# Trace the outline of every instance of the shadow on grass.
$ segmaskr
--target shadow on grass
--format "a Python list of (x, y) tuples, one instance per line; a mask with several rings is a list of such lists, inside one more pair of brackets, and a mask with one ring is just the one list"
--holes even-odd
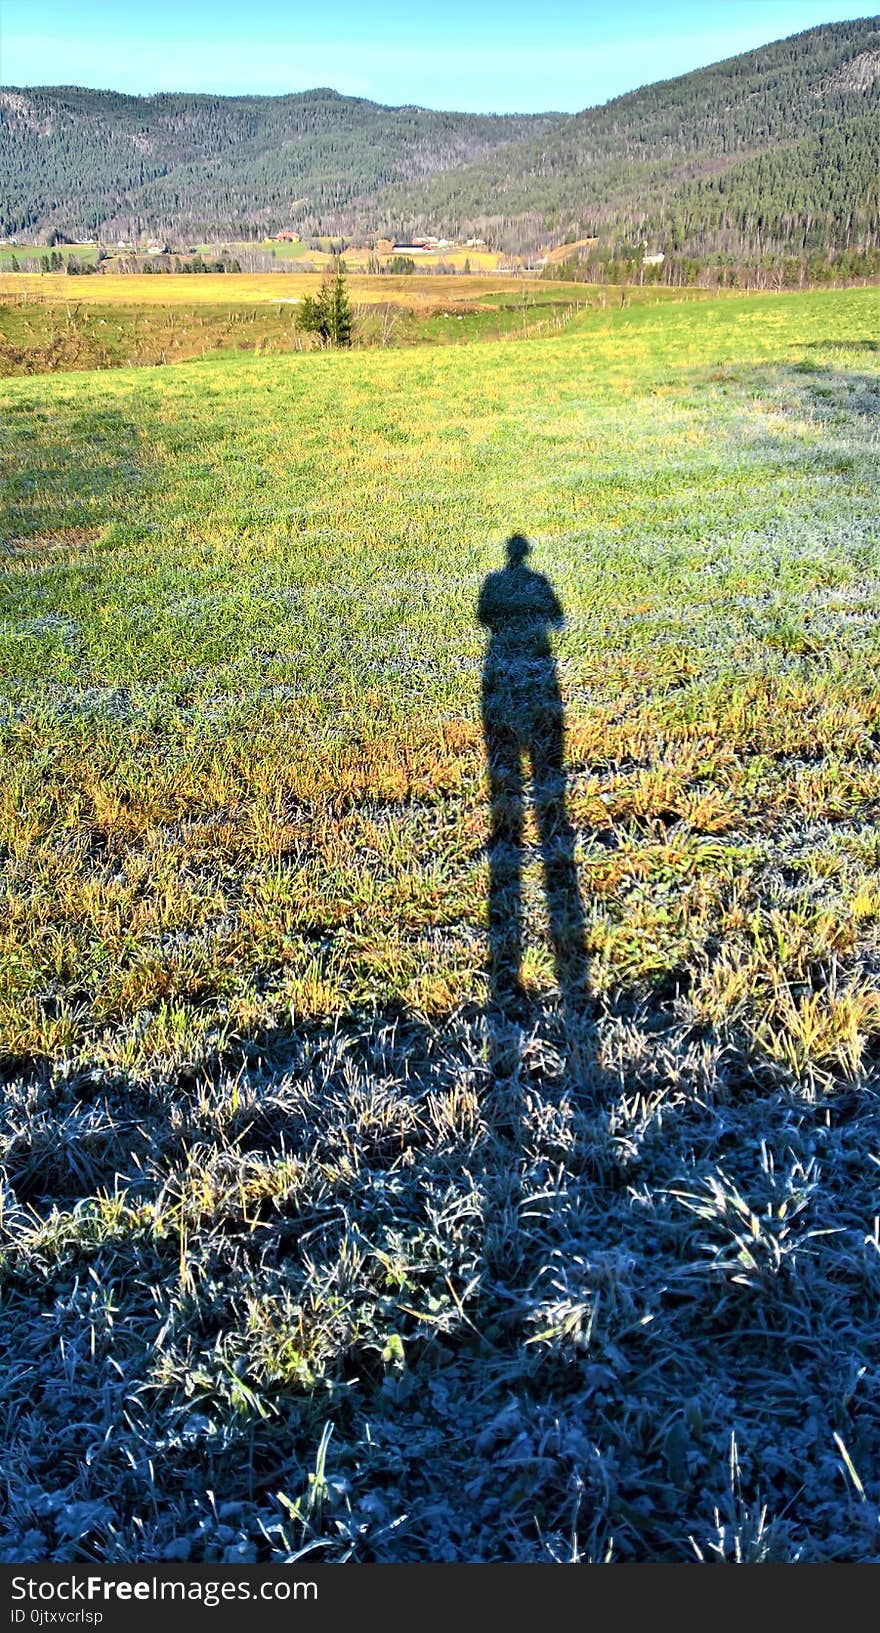
[(849, 339), (832, 339), (803, 343), (803, 349), (812, 351), (817, 350), (825, 352), (850, 352), (854, 350), (861, 350), (869, 352), (875, 352), (880, 351), (880, 342), (866, 337), (854, 337)]
[(558, 999), (530, 1000), (521, 1014), (510, 1084), (520, 1118), (514, 1136), (494, 1111), (491, 1025), (477, 1008), (435, 1020), (392, 1009), (246, 1040), (193, 1083), (69, 1092), (58, 1078), (39, 1095), (10, 1086), (4, 1196), (4, 1436), (10, 1499), (0, 1538), (6, 1558), (276, 1560), (313, 1548), (326, 1560), (602, 1560), (686, 1560), (697, 1545), (751, 1558), (868, 1557), (868, 1504), (851, 1505), (833, 1461), (837, 1433), (869, 1491), (880, 1433), (875, 1384), (880, 1300), (870, 1235), (871, 1182), (861, 1155), (878, 1110), (876, 1093), (843, 1094), (823, 1103), (740, 1075), (722, 1050), (697, 1042), (674, 1001), (642, 995), (583, 1021), (582, 1049), (596, 1060), (602, 1095), (586, 1099), (570, 1075), (571, 1025)]
[[(864, 1153), (877, 1138), (878, 1090), (869, 1084), (826, 1092), (755, 1069), (746, 1049), (701, 1027), (666, 981), (587, 1005), (584, 919), (565, 798), (561, 703), (548, 637), (562, 611), (547, 581), (527, 570), (514, 540), (507, 565), (484, 586), (482, 609), (490, 635), (484, 706), (492, 798), (489, 1003), (430, 1018), (393, 1006), (241, 1038), (196, 1070), (137, 1085), (51, 1069), (7, 1083), (3, 1147), (3, 1435), (9, 1499), (0, 1534), (5, 1559), (288, 1561), (312, 1550), (332, 1561), (620, 1561), (852, 1559), (876, 1557), (876, 1469), (880, 1464), (880, 1290), (872, 1174)], [(530, 996), (523, 986), (524, 756), (528, 755), (559, 991)], [(510, 572), (524, 625), (504, 630)]]
[[(487, 750), (493, 763), (491, 1004), (434, 1019), (391, 1008), (242, 1039), (195, 1071), (140, 1085), (52, 1069), (7, 1084), (3, 1148), (3, 1430), (8, 1499), (0, 1545), (6, 1559), (282, 1561), (314, 1548), (330, 1560), (678, 1560), (682, 1559), (875, 1559), (880, 1439), (880, 1311), (875, 1190), (865, 1153), (877, 1143), (877, 1083), (816, 1087), (755, 1068), (746, 1037), (712, 1035), (666, 987), (622, 993), (592, 1013), (580, 1001), (587, 965), (561, 754), (562, 722), (553, 659), (542, 648), (561, 613), (552, 589), (530, 573), (536, 625), (508, 674), (497, 646), (486, 666)], [(524, 753), (529, 757), (559, 996), (538, 999), (523, 992)], [(529, 664), (549, 724), (532, 729), (536, 689), (524, 686), (525, 725), (509, 724), (496, 698), (514, 698)], [(514, 558), (483, 594), (493, 643)]]
[(564, 708), (550, 633), (563, 625), (564, 610), (548, 578), (526, 565), (532, 547), (525, 537), (516, 533), (506, 541), (507, 563), (483, 581), (477, 615), (490, 634), (483, 667), (482, 719), (490, 786), (487, 1015), (490, 1087), (485, 1110), (494, 1137), (508, 1158), (496, 1167), (494, 1187), (487, 1190), (484, 1235), (486, 1286), (509, 1301), (508, 1313), (515, 1321), (519, 1298), (516, 1285), (529, 1256), (519, 1234), (520, 1178), (523, 1139), (528, 1120), (521, 1069), (523, 1036), (529, 1031), (529, 1000), (523, 983), (524, 933), (523, 872), (532, 857), (526, 834), (525, 761), (530, 768), (532, 803), (540, 847), (549, 932), (560, 999), (567, 1085), (586, 1093), (592, 1075), (583, 1053), (588, 1004), (585, 922), (575, 858), (576, 834), (568, 812), (564, 744)]

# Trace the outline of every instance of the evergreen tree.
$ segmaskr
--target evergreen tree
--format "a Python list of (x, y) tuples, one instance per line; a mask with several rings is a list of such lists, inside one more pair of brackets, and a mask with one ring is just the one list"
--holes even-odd
[(329, 337), (332, 344), (337, 346), (350, 347), (352, 342), (353, 321), (347, 291), (344, 270), (344, 264), (340, 258), (336, 263), (335, 273), (330, 283), (327, 305), (327, 316)]
[(317, 297), (307, 296), (301, 302), (297, 316), (297, 325), (301, 330), (315, 334), (328, 345), (350, 347), (352, 341), (353, 321), (346, 287), (344, 262), (338, 257), (334, 263), (334, 271), (326, 273)]

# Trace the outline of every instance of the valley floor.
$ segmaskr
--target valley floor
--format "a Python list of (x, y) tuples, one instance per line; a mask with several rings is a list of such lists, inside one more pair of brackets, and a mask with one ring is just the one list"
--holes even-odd
[[(875, 1560), (880, 1542), (880, 1120), (880, 915), (876, 291), (845, 291), (579, 309), (561, 330), (476, 345), (223, 358), (166, 369), (118, 368), (2, 381), (0, 569), (3, 573), (0, 984), (4, 1465), (9, 1489), (0, 1553), (7, 1560), (396, 1560)], [(521, 837), (496, 787), (493, 835), (484, 727), (490, 660), (477, 606), (518, 534), (565, 618), (535, 670), (559, 683), (566, 738), (550, 836), (530, 808)], [(502, 1002), (493, 973), (488, 896), (521, 873), (522, 960), (516, 1001)], [(577, 875), (578, 912), (566, 922), (546, 885), (560, 859)], [(559, 980), (568, 941), (581, 962), (582, 1003)]]

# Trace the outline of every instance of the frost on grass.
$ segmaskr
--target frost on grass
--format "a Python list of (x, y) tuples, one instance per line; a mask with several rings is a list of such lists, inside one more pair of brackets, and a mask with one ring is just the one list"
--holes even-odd
[[(2, 705), (0, 1007), (5, 1093), (0, 1134), (1, 1415), (8, 1494), (0, 1550), (10, 1560), (327, 1560), (810, 1561), (878, 1558), (880, 1287), (880, 853), (872, 355), (856, 345), (872, 290), (667, 307), (648, 324), (592, 312), (547, 341), (453, 351), (238, 363), (51, 382), (14, 382), (0, 438), (6, 476), (0, 558), (10, 611), (0, 633), (8, 679)], [(478, 587), (514, 526), (525, 527), (567, 613), (556, 650), (566, 710), (567, 799), (582, 900), (589, 1016), (565, 1020), (555, 992), (539, 838), (530, 812), (522, 834), (522, 1003), (504, 1023), (486, 1006), (487, 775), (479, 725)], [(378, 429), (398, 388), (414, 407), (391, 441)]]
[(53, 1076), (10, 1083), (4, 1137), (4, 1392), (9, 1490), (3, 1545), (6, 1558), (285, 1560), (312, 1546), (332, 1560), (687, 1559), (866, 1559), (876, 1556), (880, 1310), (878, 1095), (871, 1089), (825, 1096), (737, 1083), (720, 1049), (696, 1041), (680, 1002), (663, 1016), (607, 1015), (573, 1037), (553, 1005), (538, 1005), (507, 1040), (509, 1075), (490, 1077), (486, 1020), (462, 1012), (440, 1027), (403, 1014), (286, 1035), (260, 1061), (206, 1073), (194, 1089), (101, 1087)]

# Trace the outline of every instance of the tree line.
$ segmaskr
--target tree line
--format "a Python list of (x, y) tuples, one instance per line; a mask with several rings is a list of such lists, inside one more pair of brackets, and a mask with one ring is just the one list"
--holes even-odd
[(490, 250), (535, 255), (548, 243), (595, 238), (605, 249), (622, 240), (686, 257), (731, 255), (744, 262), (825, 251), (866, 251), (880, 244), (876, 121), (880, 107), (880, 19), (869, 18), (817, 28), (670, 81), (643, 88), (576, 115), (496, 116), (450, 114), (415, 108), (390, 109), (323, 90), (277, 98), (165, 95), (146, 99), (77, 89), (0, 92), (0, 235), (141, 239), (149, 233), (186, 242), (257, 240), (291, 226), (304, 238), (402, 238), (426, 230), (452, 239), (483, 238)]

